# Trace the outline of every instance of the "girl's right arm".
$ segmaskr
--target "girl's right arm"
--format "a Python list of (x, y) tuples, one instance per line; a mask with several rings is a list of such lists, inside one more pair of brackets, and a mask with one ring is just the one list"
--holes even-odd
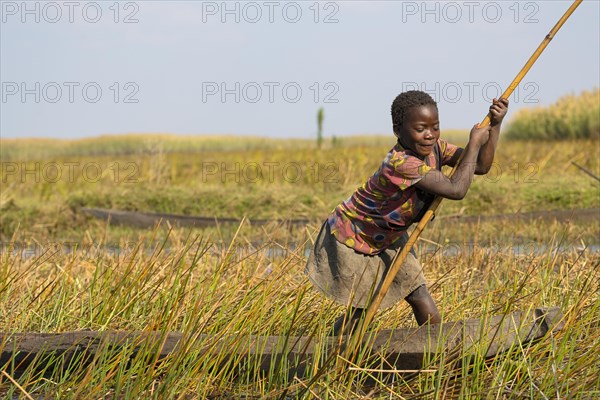
[(479, 127), (476, 124), (471, 130), (469, 142), (464, 150), (464, 156), (454, 175), (450, 178), (437, 169), (431, 169), (415, 186), (423, 190), (436, 195), (455, 200), (460, 200), (464, 198), (472, 181), (477, 163), (477, 159), (480, 148), (488, 141), (490, 125)]

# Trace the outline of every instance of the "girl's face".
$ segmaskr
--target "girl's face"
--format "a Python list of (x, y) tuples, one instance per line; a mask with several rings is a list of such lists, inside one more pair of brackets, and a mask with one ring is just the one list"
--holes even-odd
[(431, 105), (414, 107), (409, 109), (404, 118), (402, 125), (395, 133), (403, 147), (411, 150), (419, 156), (419, 158), (423, 159), (431, 154), (440, 134), (438, 112), (435, 106)]

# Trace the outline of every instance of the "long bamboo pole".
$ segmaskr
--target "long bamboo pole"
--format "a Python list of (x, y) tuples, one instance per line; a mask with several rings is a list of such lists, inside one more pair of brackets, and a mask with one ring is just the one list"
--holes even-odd
[[(364, 317), (360, 321), (358, 326), (351, 336), (343, 352), (343, 359), (353, 361), (358, 345), (362, 340), (367, 327), (371, 322), (375, 314), (387, 292), (393, 280), (413, 246), (426, 226), (432, 219), (443, 198), (437, 196), (432, 203), (410, 236), (405, 246), (395, 255), (390, 268), (379, 290), (375, 295), (368, 307)], [(501, 98), (508, 98), (512, 93), (552, 39), (570, 16), (583, 0), (575, 0), (572, 4), (547, 35), (502, 95)], [(299, 392), (303, 395), (328, 369), (333, 362), (338, 359), (337, 351), (328, 356), (321, 368), (309, 382), (302, 383), (303, 389)], [(490, 123), (490, 115), (489, 112), (479, 125), (484, 126)], [(461, 156), (449, 176), (453, 176), (462, 160)], [(282, 394), (283, 398), (290, 388)]]
[[(386, 294), (394, 278), (398, 272), (413, 246), (416, 242), (426, 226), (432, 219), (443, 198), (444, 197), (436, 196), (432, 203), (410, 236), (405, 246), (396, 254), (380, 288), (373, 298), (364, 316), (352, 336), (346, 349), (346, 358), (349, 359), (350, 354), (354, 353), (358, 343), (362, 340), (366, 328), (371, 322), (375, 314)], [(583, 0), (575, 0), (569, 8), (546, 36), (538, 47), (502, 95), (501, 98), (508, 98), (513, 92), (561, 27), (580, 4)], [(479, 125), (484, 126), (490, 124), (490, 114), (489, 112)], [(454, 175), (462, 159), (462, 154), (458, 161), (450, 173), (450, 178)]]

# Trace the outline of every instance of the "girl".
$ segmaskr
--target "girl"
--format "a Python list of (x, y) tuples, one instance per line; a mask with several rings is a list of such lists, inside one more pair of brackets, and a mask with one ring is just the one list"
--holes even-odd
[[(315, 288), (339, 303), (353, 307), (349, 322), (342, 315), (334, 325), (333, 334), (338, 335), (345, 326), (352, 329), (365, 310), (374, 294), (379, 288), (396, 253), (408, 241), (407, 228), (414, 222), (418, 222), (436, 195), (451, 199), (463, 199), (475, 174), (486, 174), (492, 164), (502, 121), (508, 110), (508, 99), (494, 100), (490, 110), (491, 124), (483, 127), (474, 126), (465, 150), (440, 139), (440, 131), (437, 104), (428, 94), (420, 91), (408, 91), (397, 96), (391, 107), (393, 129), (398, 142), (389, 152), (377, 171), (346, 200), (335, 208), (323, 225), (308, 260), (305, 271)], [(410, 304), (418, 324), (442, 322), (434, 301), (427, 289), (425, 279), (415, 253), (411, 252), (400, 269), (381, 304), (382, 309), (388, 308), (403, 298)], [(443, 165), (454, 166), (463, 151), (464, 157), (453, 177), (449, 178), (440, 171)]]

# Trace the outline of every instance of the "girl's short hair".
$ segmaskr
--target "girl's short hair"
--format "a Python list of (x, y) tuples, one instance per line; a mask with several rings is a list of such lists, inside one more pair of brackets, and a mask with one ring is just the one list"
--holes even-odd
[(437, 104), (430, 95), (422, 91), (413, 90), (402, 93), (395, 98), (392, 104), (391, 109), (392, 123), (393, 121), (394, 129), (402, 126), (405, 116), (409, 109), (420, 106), (431, 105), (437, 109)]

